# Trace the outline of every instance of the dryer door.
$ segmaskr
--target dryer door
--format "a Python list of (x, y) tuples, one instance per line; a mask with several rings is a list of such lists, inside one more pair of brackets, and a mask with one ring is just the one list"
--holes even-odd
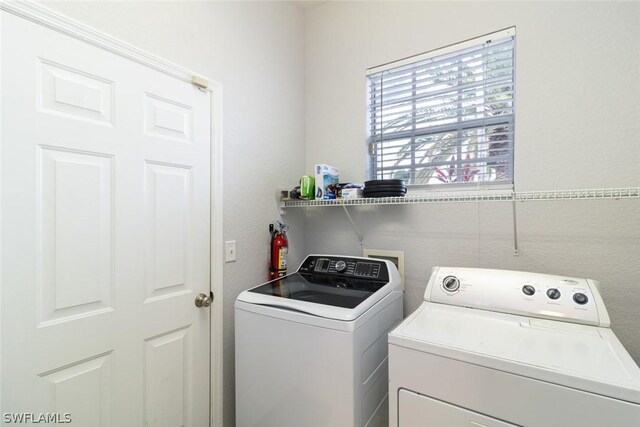
[(515, 425), (437, 400), (403, 389), (399, 391), (399, 400), (398, 423), (399, 427), (428, 426), (426, 425), (457, 427), (515, 427)]

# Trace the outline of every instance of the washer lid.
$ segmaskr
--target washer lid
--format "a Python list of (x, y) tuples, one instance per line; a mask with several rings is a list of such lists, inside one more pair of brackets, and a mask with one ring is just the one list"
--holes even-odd
[(569, 387), (640, 404), (640, 370), (610, 329), (480, 310), (428, 302), (424, 302), (418, 310), (408, 318), (389, 335), (389, 344), (405, 347)]
[(238, 296), (238, 300), (250, 303), (289, 309), (321, 317), (346, 321), (354, 320), (392, 291), (392, 286), (388, 282), (346, 277), (332, 277), (325, 275), (302, 273), (294, 273), (243, 292)]

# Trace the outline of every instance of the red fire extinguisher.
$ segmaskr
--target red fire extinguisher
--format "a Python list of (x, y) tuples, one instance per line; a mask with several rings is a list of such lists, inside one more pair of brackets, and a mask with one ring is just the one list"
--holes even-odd
[(278, 229), (274, 225), (270, 223), (269, 228), (271, 235), (269, 270), (269, 281), (286, 275), (288, 248), (288, 241), (286, 235), (287, 225), (278, 222)]

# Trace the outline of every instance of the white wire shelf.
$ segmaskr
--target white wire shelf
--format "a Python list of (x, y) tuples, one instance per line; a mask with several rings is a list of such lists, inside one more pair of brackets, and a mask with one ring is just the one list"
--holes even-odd
[(640, 187), (622, 187), (615, 188), (579, 189), (517, 192), (487, 191), (436, 192), (426, 195), (410, 195), (403, 197), (392, 197), (370, 198), (323, 200), (290, 200), (281, 202), (281, 208), (315, 207), (320, 206), (357, 206), (380, 205), (426, 204), (449, 203), (482, 202), (516, 201), (577, 200), (614, 199), (625, 199), (640, 198)]

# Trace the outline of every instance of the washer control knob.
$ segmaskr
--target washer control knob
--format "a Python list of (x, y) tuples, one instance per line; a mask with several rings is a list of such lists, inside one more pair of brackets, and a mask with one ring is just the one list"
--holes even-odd
[(448, 276), (443, 279), (443, 286), (446, 291), (451, 292), (455, 292), (459, 289), (460, 285), (459, 279), (454, 276)]
[(525, 285), (522, 287), (522, 291), (525, 295), (530, 296), (534, 295), (536, 291), (535, 287), (531, 285)]
[(335, 265), (335, 269), (339, 272), (343, 272), (346, 270), (347, 266), (346, 262), (342, 260), (338, 260)]
[(586, 304), (588, 301), (588, 296), (583, 293), (576, 293), (573, 295), (573, 299), (577, 304), (582, 305)]
[(559, 299), (561, 295), (560, 291), (558, 289), (554, 288), (551, 288), (546, 291), (546, 294), (550, 299), (555, 300)]

